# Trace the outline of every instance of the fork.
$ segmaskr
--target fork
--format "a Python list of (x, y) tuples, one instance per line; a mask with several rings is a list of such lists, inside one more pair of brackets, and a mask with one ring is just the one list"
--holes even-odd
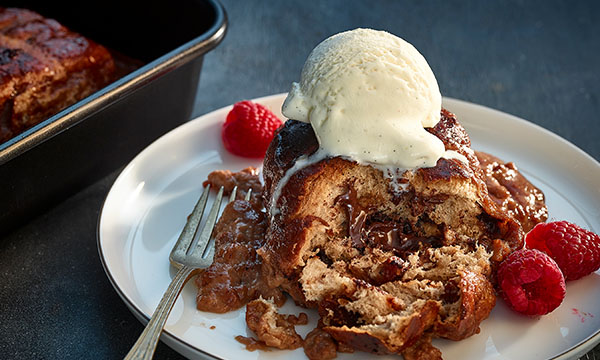
[[(169, 256), (170, 263), (178, 270), (158, 305), (146, 327), (125, 358), (126, 360), (133, 359), (152, 359), (161, 333), (170, 312), (178, 296), (186, 282), (201, 269), (208, 267), (212, 262), (214, 254), (214, 240), (211, 236), (218, 216), (223, 196), (224, 189), (221, 185), (214, 203), (198, 236), (197, 235), (207, 202), (211, 185), (207, 185), (195, 206)], [(236, 186), (229, 197), (229, 202), (235, 200), (237, 188)], [(251, 191), (244, 197), (249, 200)]]

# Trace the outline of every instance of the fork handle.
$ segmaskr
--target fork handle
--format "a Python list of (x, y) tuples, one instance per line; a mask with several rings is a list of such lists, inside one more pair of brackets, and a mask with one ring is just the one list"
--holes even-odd
[(124, 359), (126, 360), (139, 359), (150, 360), (153, 356), (161, 333), (170, 312), (178, 296), (186, 282), (190, 279), (194, 268), (186, 266), (183, 266), (176, 274), (163, 296), (146, 327), (138, 339)]

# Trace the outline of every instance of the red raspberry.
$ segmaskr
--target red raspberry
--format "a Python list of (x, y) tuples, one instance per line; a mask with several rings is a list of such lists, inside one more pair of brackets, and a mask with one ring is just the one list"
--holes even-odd
[(564, 221), (559, 222), (541, 223), (537, 225), (527, 234), (525, 239), (527, 248), (536, 249), (544, 252), (554, 259), (562, 271), (566, 280), (576, 280), (597, 270), (600, 268), (600, 237), (593, 233), (574, 224)]
[(246, 100), (234, 104), (233, 108), (228, 114), (222, 129), (222, 138), (225, 148), (232, 153), (240, 156), (249, 157), (263, 157), (277, 129), (283, 122), (263, 105)]
[(560, 305), (564, 298), (566, 290), (564, 277), (556, 263), (547, 255), (539, 250), (531, 249), (521, 249), (510, 254), (500, 265), (497, 273), (500, 292), (504, 299), (513, 310), (526, 315), (543, 315), (552, 311)]

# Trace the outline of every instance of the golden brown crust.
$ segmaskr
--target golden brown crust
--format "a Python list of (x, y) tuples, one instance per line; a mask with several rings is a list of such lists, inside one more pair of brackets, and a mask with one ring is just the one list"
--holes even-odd
[(457, 316), (450, 316), (442, 321), (436, 323), (432, 332), (437, 336), (453, 340), (461, 340), (475, 334), (479, 333), (479, 324), (488, 317), (495, 304), (496, 300), (494, 289), (487, 277), (479, 273), (468, 271), (461, 271), (458, 285), (460, 298), (460, 303)]

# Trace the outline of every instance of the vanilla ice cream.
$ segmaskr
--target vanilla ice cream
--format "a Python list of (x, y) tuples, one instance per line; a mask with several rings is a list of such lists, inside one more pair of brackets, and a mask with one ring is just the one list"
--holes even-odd
[(446, 150), (441, 140), (426, 131), (424, 127), (433, 127), (440, 119), (441, 97), (437, 82), (426, 60), (411, 44), (387, 32), (367, 29), (357, 29), (332, 36), (319, 44), (310, 54), (303, 67), (300, 83), (294, 83), (283, 105), (282, 112), (287, 118), (311, 123), (322, 150), (332, 156), (345, 156), (360, 162), (404, 168), (433, 167), (440, 157), (466, 159), (456, 152)]

